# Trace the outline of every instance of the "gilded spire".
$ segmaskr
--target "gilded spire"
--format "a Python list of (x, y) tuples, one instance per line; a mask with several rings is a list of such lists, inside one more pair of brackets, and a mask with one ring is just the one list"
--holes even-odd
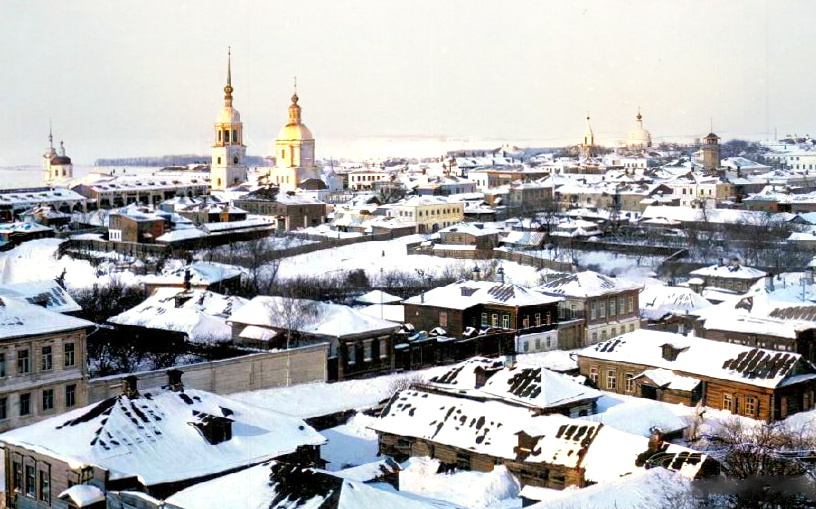
[(224, 88), (225, 96), (225, 106), (230, 107), (232, 106), (232, 93), (234, 89), (231, 84), (231, 49), (232, 48), (228, 47), (228, 62), (227, 83)]
[(297, 94), (297, 79), (295, 76), (294, 81), (294, 92), (291, 98), (292, 102), (289, 108), (289, 125), (296, 125), (301, 123), (301, 108), (298, 104), (299, 98)]
[(638, 105), (638, 113), (636, 119), (639, 121), (643, 120), (642, 119), (641, 110), (640, 112), (640, 108)]

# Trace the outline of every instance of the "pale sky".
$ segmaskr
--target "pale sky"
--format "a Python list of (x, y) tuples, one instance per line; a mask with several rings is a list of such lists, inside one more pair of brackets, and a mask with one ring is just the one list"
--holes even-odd
[(317, 158), (353, 156), (390, 138), (395, 156), (408, 147), (400, 140), (479, 139), (494, 147), (500, 139), (528, 146), (579, 143), (589, 110), (598, 143), (605, 144), (627, 137), (639, 105), (654, 139), (688, 139), (708, 133), (710, 120), (722, 138), (766, 139), (768, 132), (816, 134), (816, 94), (813, 90), (816, 34), (809, 26), (816, 17), (816, 2), (755, 0), (713, 1), (451, 1), (204, 1), (55, 1), (1, 0), (0, 19), (0, 165), (37, 165), (46, 146), (49, 118), (53, 121), (55, 140), (63, 140), (75, 163), (92, 163), (96, 158), (209, 152), (213, 122), (223, 102), (227, 46), (232, 46), (235, 107), (241, 112), (249, 155), (267, 155), (280, 127), (285, 124), (295, 74), (305, 123), (315, 135)]

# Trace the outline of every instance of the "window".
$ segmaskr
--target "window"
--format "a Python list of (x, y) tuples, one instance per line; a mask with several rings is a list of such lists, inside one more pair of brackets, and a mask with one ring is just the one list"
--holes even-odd
[(17, 354), (18, 374), (26, 374), (30, 372), (30, 363), (29, 352), (26, 348), (22, 350), (18, 350)]
[(31, 411), (30, 404), (31, 397), (30, 393), (23, 393), (25, 394), (20, 394), (19, 399), (19, 415), (22, 416), (29, 415)]
[(0, 353), (0, 377), (4, 377), (7, 375), (6, 370), (6, 360), (5, 353)]
[(49, 371), (53, 369), (52, 360), (52, 346), (43, 346), (41, 349), (41, 371)]
[(510, 316), (507, 314), (503, 314), (502, 319), (502, 328), (507, 329), (511, 328), (510, 327)]
[(8, 407), (7, 409), (8, 398), (6, 397), (0, 397), (0, 420), (4, 420), (7, 419), (8, 415)]
[(614, 326), (611, 330), (611, 337), (617, 337), (617, 328), (615, 327)]
[(45, 468), (41, 467), (39, 474), (39, 500), (50, 504), (51, 495), (50, 484), (50, 468), (46, 466)]
[(75, 365), (75, 343), (69, 342), (64, 345), (64, 367), (70, 367)]
[(25, 465), (25, 495), (34, 498), (36, 493), (35, 476), (35, 469), (34, 465)]
[[(541, 315), (540, 313), (536, 313), (534, 316), (536, 326), (540, 326), (541, 324)], [(562, 309), (564, 308), (560, 308), (559, 311)]]
[(606, 388), (612, 390), (616, 390), (617, 387), (616, 382), (616, 371), (614, 370), (608, 370), (607, 373)]
[(592, 344), (597, 343), (598, 339), (597, 334), (597, 332), (593, 332), (592, 335)]
[(65, 406), (68, 408), (75, 406), (76, 402), (76, 384), (72, 384), (65, 387)]
[(745, 409), (746, 415), (751, 416), (755, 416), (757, 411), (757, 401), (755, 397), (745, 397)]
[(524, 341), (523, 344), (523, 351), (525, 352), (529, 352), (529, 341)]
[(607, 329), (606, 331), (605, 329), (601, 331), (601, 339), (602, 341), (606, 341), (608, 339), (607, 336)]
[(633, 296), (629, 296), (628, 299), (627, 313), (632, 313), (634, 308), (634, 300)]
[(353, 343), (351, 344), (347, 344), (348, 358), (348, 365), (352, 365), (356, 363), (356, 347)]
[(21, 492), (23, 484), (23, 471), (22, 464), (19, 460), (15, 460), (13, 464), (13, 491), (17, 492)]
[(629, 325), (629, 330), (630, 332), (634, 331), (635, 327), (634, 323)]
[(364, 361), (369, 362), (372, 360), (372, 342), (370, 341), (364, 341)]
[(541, 345), (540, 338), (536, 337), (538, 338), (535, 338), (535, 349), (538, 351), (541, 347)]
[(481, 315), (481, 323), (482, 327), (487, 327), (488, 325), (488, 314), (485, 312), (484, 311)]
[(590, 368), (590, 372), (589, 377), (592, 382), (597, 385), (598, 381), (598, 370), (597, 366), (591, 366)]
[(617, 313), (616, 312), (616, 300), (617, 299), (613, 298), (609, 300), (609, 315), (614, 317)]
[(734, 405), (733, 404), (733, 396), (730, 394), (724, 394), (723, 397), (723, 402), (722, 409), (725, 410), (731, 411), (733, 412)]
[(493, 313), (491, 317), (491, 325), (494, 327), (498, 327), (498, 314)]
[(634, 392), (635, 386), (634, 377), (633, 373), (625, 373), (625, 387), (626, 393), (631, 394), (635, 393)]
[(591, 320), (594, 320), (598, 318), (598, 308), (597, 303), (593, 302), (590, 307), (591, 313)]
[(439, 313), (439, 325), (442, 327), (447, 327), (448, 325), (448, 317), (447, 312), (444, 312), (444, 311)]
[(54, 407), (54, 389), (44, 389), (42, 392), (42, 405), (41, 410), (44, 411), (52, 410)]

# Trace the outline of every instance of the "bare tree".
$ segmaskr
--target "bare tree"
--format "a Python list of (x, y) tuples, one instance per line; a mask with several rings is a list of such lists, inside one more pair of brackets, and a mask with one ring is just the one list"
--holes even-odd
[(308, 329), (320, 319), (321, 307), (317, 302), (293, 297), (290, 293), (286, 291), (287, 295), (270, 297), (265, 304), (272, 327), (282, 332), (285, 337), (285, 347), (287, 354), (286, 378), (287, 386), (291, 385), (291, 363), (290, 350), (293, 346), (297, 346), (302, 338), (310, 334)]

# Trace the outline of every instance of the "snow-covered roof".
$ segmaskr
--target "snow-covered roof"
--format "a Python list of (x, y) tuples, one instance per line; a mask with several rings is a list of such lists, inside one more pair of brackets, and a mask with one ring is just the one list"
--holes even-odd
[(43, 280), (23, 283), (7, 284), (0, 286), (0, 296), (4, 296), (17, 299), (24, 300), (32, 304), (40, 305), (44, 304), (45, 309), (60, 313), (69, 313), (79, 311), (82, 309), (65, 289), (58, 284), (55, 280)]
[(59, 494), (58, 498), (68, 501), (76, 508), (83, 508), (99, 502), (105, 501), (106, 497), (102, 490), (96, 486), (87, 484), (77, 484), (70, 487)]
[(797, 331), (814, 327), (813, 322), (802, 322), (797, 320), (783, 319), (750, 315), (740, 310), (718, 310), (718, 312), (708, 314), (703, 326), (705, 330), (713, 330), (780, 337), (794, 340), (797, 336)]
[(94, 327), (92, 322), (48, 310), (38, 305), (14, 298), (0, 297), (0, 339), (5, 339), (24, 336), (32, 336)]
[(42, 188), (18, 189), (8, 189), (0, 191), (0, 204), (19, 204), (23, 205), (45, 203), (60, 203), (66, 201), (86, 201), (85, 197), (69, 189), (57, 187), (52, 189), (44, 187)]
[[(664, 332), (640, 329), (577, 351), (579, 357), (636, 364), (699, 376), (703, 376), (769, 388), (777, 387), (789, 377), (801, 372), (812, 373), (815, 369), (797, 353), (782, 352)], [(663, 358), (663, 347), (669, 345), (677, 355), (674, 361)]]
[[(146, 391), (136, 398), (121, 395), (0, 435), (0, 441), (63, 460), (70, 465), (91, 464), (109, 470), (111, 480), (138, 475), (146, 486), (201, 477), (226, 471), (292, 453), (300, 446), (324, 444), (326, 439), (300, 419), (199, 390), (188, 389), (178, 392), (163, 388)], [(213, 446), (197, 428), (202, 422), (214, 418), (231, 421), (231, 438)]]
[(667, 315), (678, 314), (692, 314), (698, 309), (710, 307), (711, 303), (692, 290), (686, 287), (652, 285), (646, 287), (641, 293), (639, 299), (640, 313), (643, 318), (654, 320), (659, 320)]
[(118, 315), (108, 318), (109, 323), (179, 332), (184, 333), (191, 342), (203, 343), (227, 341), (231, 339), (231, 327), (225, 323), (228, 317), (247, 303), (246, 299), (234, 296), (227, 296), (204, 290), (193, 290), (185, 291), (180, 288), (161, 288), (140, 304)]
[(684, 391), (692, 391), (702, 382), (698, 379), (679, 375), (670, 370), (660, 368), (657, 368), (644, 371), (634, 378), (646, 377), (656, 383), (660, 388)]
[(462, 223), (458, 223), (440, 230), (439, 233), (465, 233), (477, 237), (493, 235), (497, 235), (501, 231), (495, 228), (477, 223), (471, 223), (466, 222)]
[(403, 301), (400, 297), (394, 296), (380, 290), (373, 290), (365, 294), (354, 299), (357, 302), (368, 304), (389, 304)]
[(733, 265), (729, 264), (717, 264), (701, 268), (690, 272), (690, 276), (707, 277), (715, 277), (733, 279), (743, 279), (747, 280), (765, 277), (767, 273), (758, 269), (744, 266), (740, 264)]
[(284, 330), (287, 326), (287, 318), (275, 310), (302, 305), (304, 314), (310, 316), (297, 326), (297, 330), (307, 334), (326, 337), (341, 337), (374, 334), (378, 333), (385, 334), (393, 332), (400, 328), (399, 324), (362, 313), (350, 307), (342, 305), (298, 299), (288, 299), (276, 296), (257, 296), (246, 305), (232, 314), (227, 321), (236, 323)]
[(476, 370), (479, 368), (490, 371), (502, 369), (504, 365), (502, 360), (476, 356), (452, 366), (445, 372), (439, 375), (432, 377), (429, 382), (439, 386), (457, 389), (475, 389), (477, 384), (476, 381)]
[(596, 399), (601, 396), (600, 392), (576, 382), (573, 378), (538, 367), (506, 367), (492, 375), (479, 391), (509, 401), (516, 402), (538, 408), (548, 408), (557, 407), (584, 400)]
[(157, 285), (178, 286), (184, 283), (186, 270), (190, 270), (190, 284), (193, 286), (207, 286), (221, 282), (241, 275), (243, 271), (238, 267), (230, 265), (212, 262), (196, 261), (187, 266), (175, 267), (169, 267), (160, 275), (146, 275), (142, 277), (142, 282), (146, 284)]
[(540, 500), (540, 502), (527, 507), (531, 509), (564, 509), (568, 508), (595, 509), (641, 509), (649, 507), (660, 507), (667, 500), (681, 500), (689, 491), (689, 480), (678, 474), (662, 468), (652, 468), (611, 482), (598, 484), (575, 490), (556, 490), (525, 486), (519, 495), (532, 500)]
[(562, 299), (545, 295), (515, 284), (505, 284), (489, 281), (462, 280), (443, 287), (439, 287), (419, 295), (407, 299), (405, 303), (453, 309), (466, 309), (479, 304), (489, 304), (509, 306), (525, 306), (540, 305), (557, 302)]
[(260, 509), (367, 509), (381, 507), (392, 509), (455, 509), (453, 505), (438, 501), (426, 501), (413, 497), (409, 498), (396, 492), (379, 489), (357, 481), (345, 479), (329, 473), (283, 463), (268, 462), (234, 473), (194, 485), (169, 497), (167, 502), (183, 509)]
[(642, 288), (638, 284), (619, 278), (612, 278), (593, 271), (582, 271), (547, 283), (536, 288), (540, 292), (550, 295), (560, 295), (565, 297), (582, 298), (597, 297)]
[[(490, 456), (528, 463), (542, 463), (560, 465), (570, 468), (585, 468), (587, 480), (597, 482), (615, 479), (643, 468), (635, 465), (638, 456), (648, 450), (648, 438), (622, 432), (593, 421), (569, 418), (558, 414), (536, 415), (534, 409), (514, 406), (497, 401), (479, 401), (448, 395), (410, 389), (401, 391), (394, 396), (371, 427), (376, 431), (423, 439)], [(680, 453), (694, 461), (678, 461), (677, 468), (685, 475), (695, 477), (706, 456), (676, 445), (669, 445), (665, 452), (674, 459)], [(530, 451), (519, 450), (519, 436), (522, 431), (533, 438), (535, 442)]]

